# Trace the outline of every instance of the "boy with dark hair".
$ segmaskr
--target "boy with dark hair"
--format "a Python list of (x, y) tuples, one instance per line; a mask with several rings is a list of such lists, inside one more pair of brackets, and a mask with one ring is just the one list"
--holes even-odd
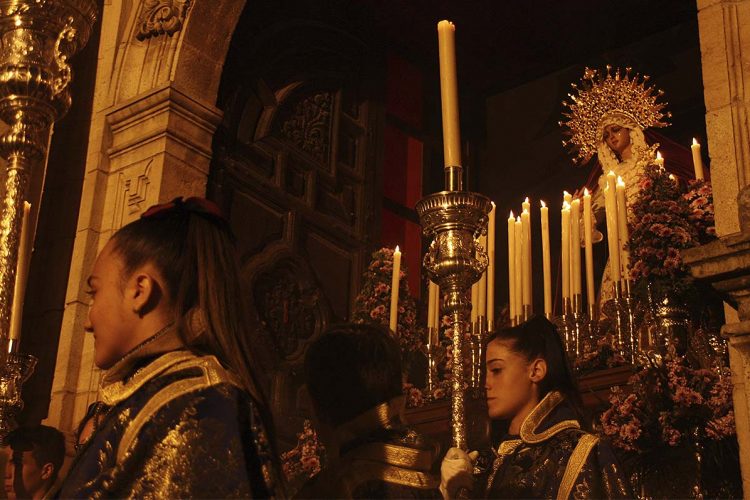
[(34, 427), (20, 428), (10, 433), (7, 439), (12, 451), (12, 456), (7, 465), (4, 486), (9, 498), (25, 498), (38, 499), (45, 498), (57, 479), (65, 457), (65, 440), (63, 434), (53, 427), (39, 425)]
[(402, 391), (402, 371), (398, 344), (383, 327), (364, 324), (345, 324), (331, 328), (309, 347), (305, 361), (305, 375), (317, 422), (318, 431), (326, 450), (327, 466), (298, 493), (298, 498), (439, 498), (437, 477), (429, 473), (439, 450), (404, 424), (402, 417), (405, 401)]

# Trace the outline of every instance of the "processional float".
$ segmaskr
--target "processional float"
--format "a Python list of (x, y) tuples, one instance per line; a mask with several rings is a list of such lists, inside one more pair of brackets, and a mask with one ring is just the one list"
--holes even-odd
[(50, 139), (54, 122), (65, 114), (71, 103), (69, 85), (73, 74), (67, 60), (87, 43), (97, 12), (96, 2), (92, 0), (0, 0), (0, 118), (7, 126), (0, 135), (0, 156), (5, 162), (3, 202), (0, 217), (0, 441), (15, 427), (15, 415), (22, 409), (21, 386), (33, 370), (37, 359), (18, 351), (25, 285), (41, 199)]

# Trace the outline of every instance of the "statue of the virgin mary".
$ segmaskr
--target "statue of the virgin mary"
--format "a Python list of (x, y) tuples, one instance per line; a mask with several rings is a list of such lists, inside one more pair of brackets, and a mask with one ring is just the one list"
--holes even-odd
[[(597, 189), (591, 194), (594, 215), (598, 221), (603, 220), (604, 208), (603, 186), (606, 182), (606, 174), (613, 170), (626, 183), (626, 202), (631, 205), (638, 192), (638, 180), (649, 164), (655, 163), (658, 144), (648, 145), (644, 136), (644, 129), (668, 126), (666, 121), (671, 115), (662, 111), (667, 104), (656, 102), (664, 93), (646, 85), (650, 77), (631, 76), (631, 69), (627, 67), (623, 73), (618, 69), (613, 73), (611, 67), (607, 65), (606, 74), (587, 67), (579, 84), (572, 84), (573, 92), (569, 95), (570, 101), (563, 101), (565, 120), (560, 123), (569, 138), (563, 141), (563, 145), (570, 148), (576, 163), (580, 165), (587, 164), (596, 154), (601, 170)], [(600, 305), (613, 297), (613, 288), (608, 265), (606, 266), (600, 290)], [(627, 270), (623, 269), (623, 275), (628, 276)]]

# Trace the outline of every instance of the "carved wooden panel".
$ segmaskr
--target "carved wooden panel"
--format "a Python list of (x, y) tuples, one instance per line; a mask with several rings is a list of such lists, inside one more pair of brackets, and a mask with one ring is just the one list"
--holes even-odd
[[(303, 67), (296, 58), (292, 68), (277, 60), (285, 41), (267, 42), (277, 66), (247, 73), (232, 73), (232, 52), (228, 57), (219, 105), (225, 112), (225, 121), (216, 134), (208, 195), (218, 201), (229, 215), (243, 258), (243, 278), (251, 290), (249, 300), (258, 326), (253, 333), (253, 344), (259, 349), (263, 372), (273, 374), (268, 384), (282, 448), (294, 441), (294, 433), (301, 431), (301, 418), (310, 413), (300, 392), (305, 347), (331, 322), (348, 320), (372, 243), (377, 238), (379, 206), (375, 206), (375, 184), (379, 168), (372, 139), (381, 119), (362, 66), (367, 60), (362, 47), (351, 43), (351, 37), (318, 29), (310, 35), (309, 46), (329, 47), (304, 59)], [(325, 64), (352, 70), (333, 78)], [(248, 59), (266, 62), (266, 58), (241, 53), (236, 64)], [(343, 63), (333, 64), (338, 52)], [(239, 43), (233, 46), (240, 53)]]

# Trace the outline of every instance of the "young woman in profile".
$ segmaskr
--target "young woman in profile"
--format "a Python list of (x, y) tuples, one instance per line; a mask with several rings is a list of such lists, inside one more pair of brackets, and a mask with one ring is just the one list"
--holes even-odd
[(453, 498), (461, 488), (474, 492), (472, 496), (486, 498), (633, 498), (629, 484), (622, 474), (609, 447), (583, 429), (580, 398), (558, 334), (553, 324), (541, 317), (536, 317), (521, 325), (501, 330), (490, 337), (486, 351), (486, 393), (489, 417), (503, 428), (503, 436), (495, 450), (491, 465), (476, 481), (472, 473), (477, 452), (467, 453), (457, 448), (450, 448), (441, 467), (441, 492), (445, 498)]
[(252, 368), (246, 319), (232, 234), (216, 206), (205, 199), (192, 198), (150, 208), (142, 217), (118, 230), (98, 256), (88, 281), (92, 302), (86, 328), (95, 338), (95, 365), (105, 370), (100, 393), (101, 403), (97, 406), (68, 475), (58, 494), (62, 498), (136, 497), (181, 498), (272, 497), (281, 495), (276, 456), (269, 435), (270, 417)]

